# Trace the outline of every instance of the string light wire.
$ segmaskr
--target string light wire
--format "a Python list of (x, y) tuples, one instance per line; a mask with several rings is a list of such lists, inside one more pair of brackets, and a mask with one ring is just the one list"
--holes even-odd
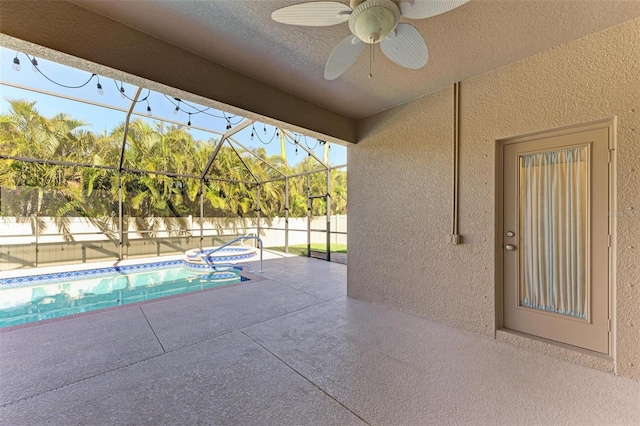
[[(82, 88), (91, 82), (93, 78), (97, 76), (96, 74), (92, 74), (86, 82), (77, 86), (66, 85), (55, 81), (42, 72), (35, 57), (31, 57), (27, 54), (25, 55), (32, 64), (34, 69), (48, 80), (53, 83), (61, 87), (72, 89)], [(19, 56), (16, 54), (16, 58)]]
[[(203, 109), (199, 109), (192, 104), (186, 101), (176, 98), (172, 98), (165, 94), (163, 94), (172, 105), (174, 105), (176, 111), (180, 111), (189, 114), (195, 115), (199, 114), (203, 114), (208, 115), (215, 118), (224, 119), (230, 124), (235, 125), (240, 123), (244, 118), (234, 115), (228, 115), (223, 111), (221, 116), (208, 112), (212, 108), (208, 107)], [(181, 105), (186, 105), (194, 111), (189, 111), (184, 109)], [(237, 118), (238, 118), (237, 122), (231, 123), (231, 120)], [(177, 103), (173, 101), (176, 99)]]
[[(256, 134), (255, 135), (262, 144), (267, 145), (271, 143), (276, 136), (276, 133), (278, 133), (278, 128), (274, 129), (274, 132), (269, 141), (266, 142), (260, 137), (259, 132), (257, 132), (254, 125), (252, 125), (252, 135)], [(266, 125), (264, 128), (264, 129), (266, 133)]]
[[(244, 120), (244, 118), (236, 115), (227, 114), (222, 110), (222, 116), (209, 112), (212, 108), (208, 107), (201, 109), (190, 103), (177, 98), (172, 98), (165, 94), (163, 94), (175, 108), (173, 113), (182, 112), (188, 114), (188, 120), (187, 127), (191, 127), (191, 115), (204, 114), (216, 118), (227, 120), (227, 131)], [(35, 56), (23, 53), (32, 65), (35, 72), (40, 74), (52, 83), (58, 86), (70, 89), (77, 89), (87, 86), (95, 77), (97, 81), (98, 94), (103, 94), (103, 89), (100, 83), (100, 77), (93, 72), (84, 83), (77, 85), (69, 85), (57, 82), (43, 72)], [(147, 94), (142, 98), (135, 100), (127, 95), (124, 90), (124, 83), (120, 80), (120, 87), (117, 80), (113, 79), (114, 84), (123, 97), (130, 101), (138, 103), (143, 102), (147, 102), (147, 113), (151, 115), (151, 108), (149, 102), (149, 98), (151, 90), (147, 88)], [(316, 149), (320, 141), (316, 139), (316, 143), (312, 149), (309, 144), (306, 135), (294, 133), (294, 141), (285, 133), (285, 140), (292, 145), (297, 145), (304, 138), (305, 145), (310, 150)], [(279, 129), (275, 128), (273, 134), (269, 140), (265, 142), (260, 136), (254, 125), (252, 125), (252, 136), (255, 135), (262, 144), (267, 145), (271, 143), (276, 136), (279, 136)], [(19, 54), (22, 52), (16, 52), (15, 58), (13, 59), (14, 67), (20, 67)], [(263, 124), (263, 131), (265, 135), (267, 134), (266, 125)], [(185, 110), (182, 105), (189, 107), (192, 111)]]
[(134, 102), (138, 103), (147, 101), (147, 104), (151, 92), (149, 88), (147, 93), (145, 97), (141, 98), (142, 99), (135, 100), (127, 95), (124, 91), (124, 89), (123, 82), (120, 82), (121, 86), (119, 88), (117, 82), (115, 79), (113, 80), (114, 84), (123, 97), (133, 102)]

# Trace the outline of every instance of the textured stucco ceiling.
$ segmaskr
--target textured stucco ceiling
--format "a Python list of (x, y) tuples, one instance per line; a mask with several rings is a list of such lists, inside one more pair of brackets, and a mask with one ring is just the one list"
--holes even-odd
[(349, 71), (335, 81), (326, 81), (323, 77), (324, 65), (334, 46), (350, 33), (346, 23), (331, 27), (297, 27), (275, 23), (270, 18), (271, 12), (281, 7), (302, 2), (297, 0), (171, 0), (137, 1), (75, 0), (76, 4), (141, 31), (250, 77), (353, 119), (358, 120), (440, 89), (454, 82), (472, 77), (600, 30), (640, 16), (640, 1), (568, 0), (475, 0), (448, 13), (428, 19), (407, 21), (416, 26), (426, 39), (430, 52), (429, 64), (419, 70), (406, 70), (392, 63), (377, 49), (373, 65), (373, 79), (368, 79), (368, 55), (363, 55)]

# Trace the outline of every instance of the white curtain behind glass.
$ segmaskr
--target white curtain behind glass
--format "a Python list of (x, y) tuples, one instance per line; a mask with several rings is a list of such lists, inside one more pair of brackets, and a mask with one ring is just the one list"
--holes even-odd
[(587, 226), (588, 176), (586, 147), (521, 156), (519, 172), (520, 205), (520, 302), (522, 306), (584, 318), (587, 310), (586, 287)]

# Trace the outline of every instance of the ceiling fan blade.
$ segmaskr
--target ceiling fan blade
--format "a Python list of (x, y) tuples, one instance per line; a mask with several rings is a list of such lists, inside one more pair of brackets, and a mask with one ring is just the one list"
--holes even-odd
[(411, 69), (417, 69), (423, 67), (428, 62), (428, 48), (421, 34), (416, 28), (409, 24), (401, 23), (395, 28), (395, 35), (387, 36), (380, 44), (382, 52), (393, 62), (403, 67)]
[(341, 75), (354, 63), (365, 48), (365, 44), (352, 35), (350, 35), (342, 40), (333, 50), (329, 57), (325, 68), (324, 75), (325, 79), (329, 80), (333, 80), (337, 78)]
[(352, 9), (348, 6), (342, 3), (336, 2), (309, 2), (290, 6), (279, 9), (273, 12), (271, 16), (274, 21), (286, 24), (304, 26), (329, 26), (348, 21)]
[(447, 12), (468, 2), (470, 0), (404, 0), (399, 3), (402, 17), (412, 19), (422, 19), (434, 16)]

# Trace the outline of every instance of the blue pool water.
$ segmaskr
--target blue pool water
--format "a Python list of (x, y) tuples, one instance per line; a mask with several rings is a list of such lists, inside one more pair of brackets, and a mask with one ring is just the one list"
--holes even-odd
[(89, 273), (71, 273), (79, 276), (61, 277), (52, 277), (48, 276), (43, 279), (32, 277), (21, 279), (21, 283), (0, 286), (0, 328), (18, 325), (143, 301), (232, 284), (246, 280), (237, 270), (207, 273), (195, 273), (180, 266), (170, 265), (170, 267), (136, 268), (127, 267), (126, 272), (119, 272), (110, 267), (107, 271), (93, 270)]

